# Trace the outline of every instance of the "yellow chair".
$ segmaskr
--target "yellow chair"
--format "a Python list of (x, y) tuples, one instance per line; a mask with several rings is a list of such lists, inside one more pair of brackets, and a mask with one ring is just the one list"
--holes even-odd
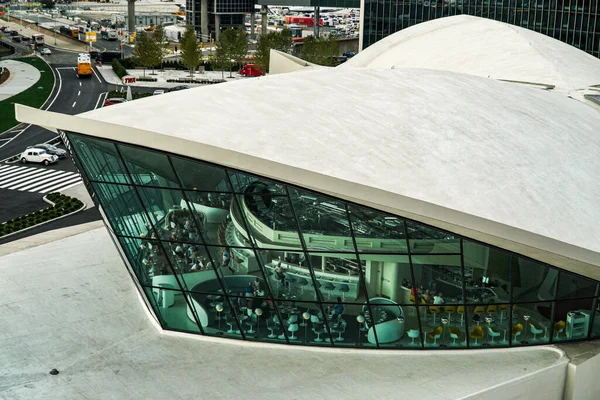
[(462, 333), (461, 332), (458, 328), (450, 326), (449, 328), (450, 338), (454, 339), (452, 345), (456, 345), (456, 340), (461, 338)]
[(511, 333), (513, 338), (513, 343), (521, 333), (523, 330), (523, 326), (520, 322), (512, 327)]
[(559, 321), (554, 324), (554, 328), (553, 330), (555, 335), (555, 339), (559, 339), (559, 334), (565, 330), (565, 326), (566, 326), (565, 322), (561, 320), (562, 321)]
[(507, 314), (506, 314), (509, 308), (509, 305), (504, 304), (498, 306), (498, 310), (500, 313), (500, 322), (501, 324), (506, 317), (507, 319)]
[(479, 345), (478, 340), (484, 338), (484, 332), (483, 327), (479, 326), (474, 326), (472, 331), (470, 333), (470, 337), (471, 339), (475, 339), (475, 345)]
[(451, 317), (456, 311), (456, 306), (452, 306), (448, 305), (450, 306), (444, 306), (444, 312), (448, 314), (448, 318), (451, 323), (452, 318)]
[(460, 314), (461, 318), (461, 326), (465, 325), (464, 324), (464, 316), (465, 310), (464, 306), (458, 306), (456, 311), (459, 316)]
[(437, 324), (436, 323), (436, 317), (440, 312), (440, 307), (438, 306), (429, 306), (429, 310), (433, 315), (433, 325)]
[(415, 296), (411, 294), (409, 299), (411, 304), (415, 304)]
[(437, 339), (440, 338), (440, 337), (443, 332), (443, 328), (440, 326), (438, 326), (435, 330), (431, 332), (427, 335), (429, 338), (434, 340), (434, 345), (438, 344), (437, 343)]
[(491, 316), (497, 312), (497, 306), (495, 305), (488, 305), (486, 309), (486, 313), (490, 316)]
[[(481, 315), (486, 313), (486, 311), (485, 306), (476, 306), (473, 312), (475, 316), (476, 315), (479, 315), (480, 318), (479, 319), (481, 320)], [(480, 322), (480, 321), (477, 321), (478, 326)]]

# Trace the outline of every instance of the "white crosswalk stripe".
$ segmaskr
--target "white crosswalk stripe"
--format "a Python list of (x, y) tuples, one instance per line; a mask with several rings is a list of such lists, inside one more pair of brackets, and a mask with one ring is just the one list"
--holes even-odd
[(81, 177), (78, 173), (51, 169), (8, 165), (0, 165), (0, 188), (4, 189), (44, 193), (60, 191), (82, 183)]

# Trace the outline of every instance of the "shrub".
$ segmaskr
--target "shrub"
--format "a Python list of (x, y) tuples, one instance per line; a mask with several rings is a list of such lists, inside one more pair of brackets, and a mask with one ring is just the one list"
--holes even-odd
[(113, 71), (116, 73), (119, 78), (124, 78), (122, 77), (128, 74), (127, 71), (119, 61), (118, 59), (113, 59), (112, 64)]

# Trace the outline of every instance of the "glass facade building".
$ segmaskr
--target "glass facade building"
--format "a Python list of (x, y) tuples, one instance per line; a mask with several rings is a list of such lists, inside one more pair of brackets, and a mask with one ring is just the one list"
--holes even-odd
[(407, 349), (511, 347), (585, 340), (600, 337), (599, 289), (598, 282), (514, 253), (414, 221), (242, 171), (158, 151), (74, 133), (61, 134), (65, 141), (149, 310), (164, 329), (195, 334), (281, 344), (384, 349)]
[(552, 0), (435, 0), (431, 1), (423, 0), (364, 0), (363, 49), (379, 40), (400, 30), (419, 23), (442, 17), (463, 14), (487, 18), (512, 24), (544, 34), (574, 46), (596, 57), (600, 57), (600, 5), (598, 0), (580, 0), (574, 1)]

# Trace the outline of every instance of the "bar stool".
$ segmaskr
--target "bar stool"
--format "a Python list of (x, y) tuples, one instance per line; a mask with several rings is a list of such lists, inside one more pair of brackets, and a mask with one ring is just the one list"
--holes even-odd
[(345, 301), (345, 293), (348, 293), (349, 291), (349, 286), (345, 284), (341, 284), (343, 285), (340, 285), (339, 290), (342, 294), (342, 300)]
[(332, 284), (328, 282), (324, 285), (323, 285), (322, 289), (326, 291), (327, 293), (327, 299), (329, 300), (331, 296), (331, 292), (335, 289), (335, 286)]
[(309, 285), (309, 281), (307, 279), (303, 278), (299, 278), (298, 284), (300, 285), (301, 289), (301, 294), (304, 294), (305, 286), (307, 286)]

